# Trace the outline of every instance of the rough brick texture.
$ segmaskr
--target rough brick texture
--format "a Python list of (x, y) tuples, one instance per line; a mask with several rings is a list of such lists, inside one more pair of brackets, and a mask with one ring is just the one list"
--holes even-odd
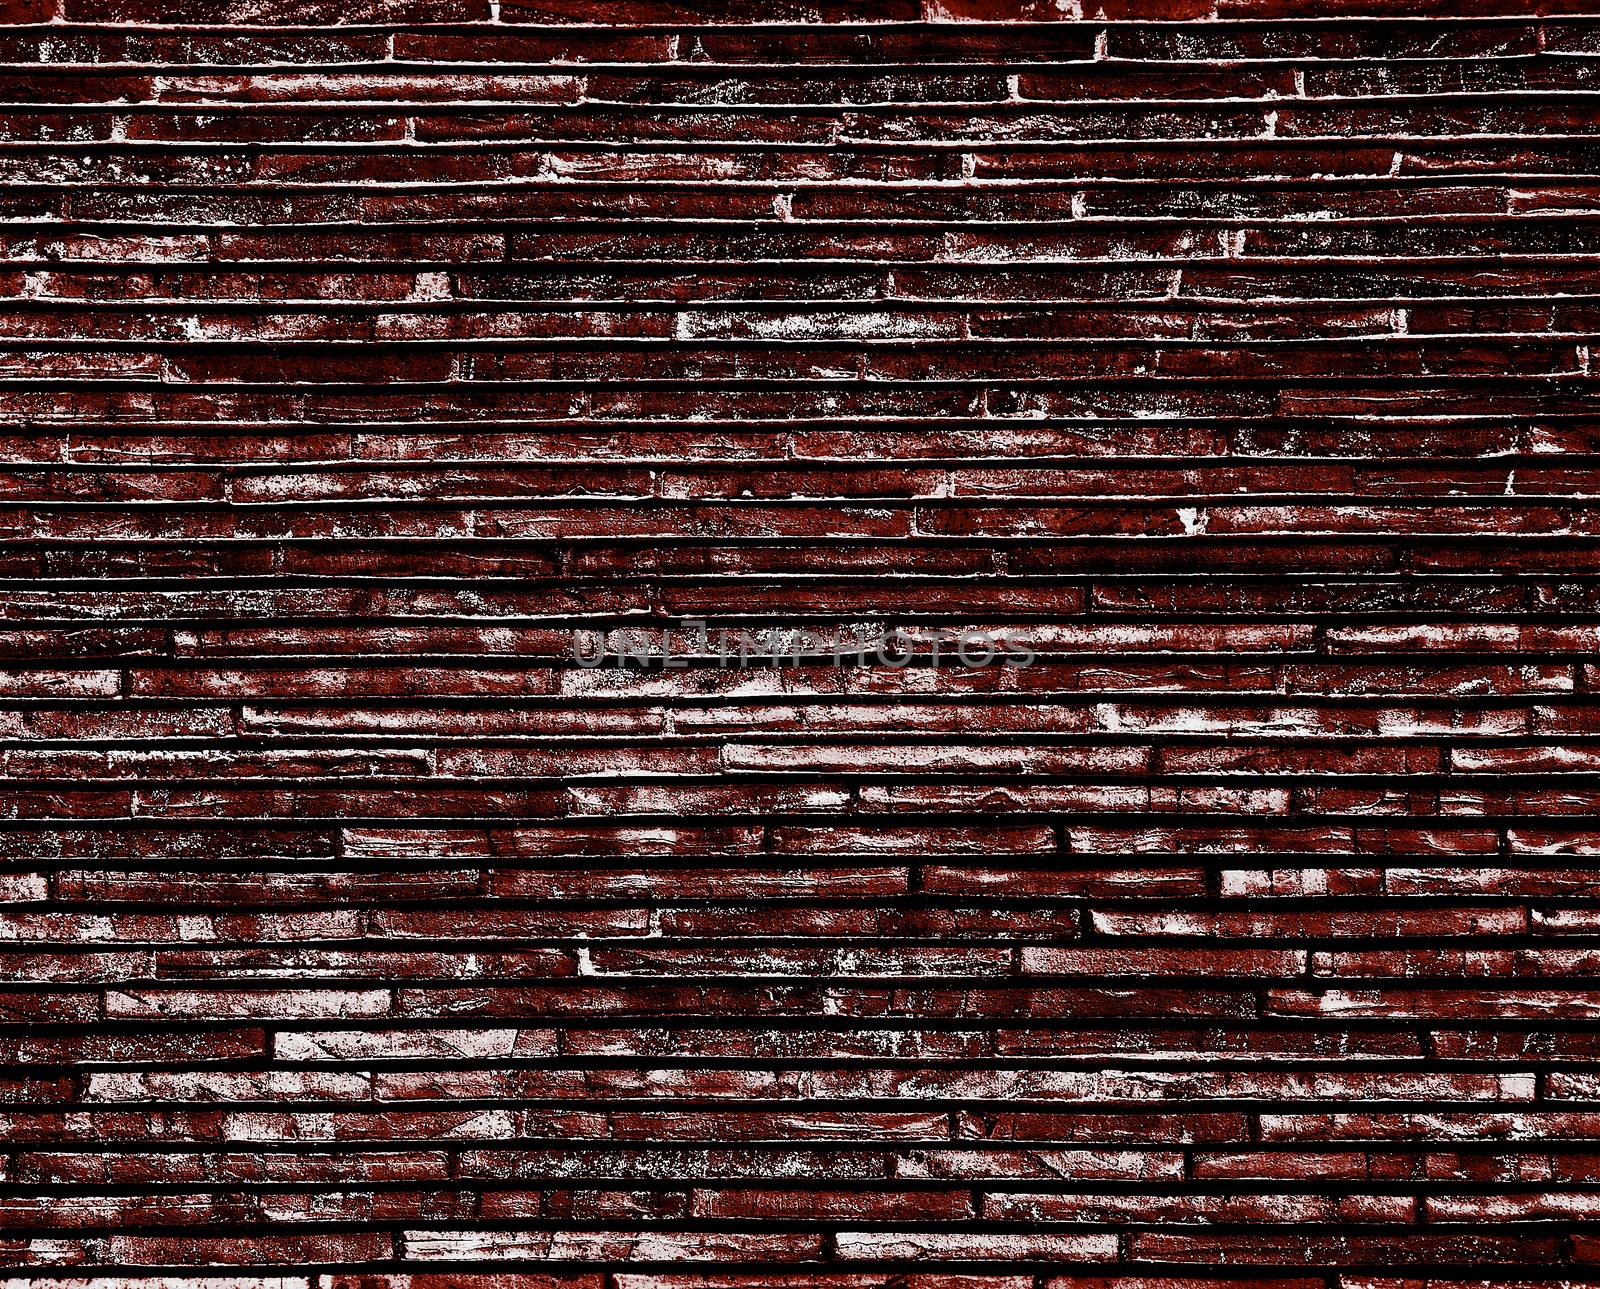
[[(59, 1282), (119, 1289), (1465, 1289), (1600, 1281), (1600, 450), (1592, 345), (1600, 323), (1600, 21), (1571, 0), (1168, 0), (498, 0), (5, 0), (0, 38), (0, 654), (0, 1289)], [(950, 656), (963, 631), (1003, 639), (1009, 662)], [(750, 657), (718, 658), (721, 632), (769, 633)], [(905, 654), (834, 656), (898, 628)]]

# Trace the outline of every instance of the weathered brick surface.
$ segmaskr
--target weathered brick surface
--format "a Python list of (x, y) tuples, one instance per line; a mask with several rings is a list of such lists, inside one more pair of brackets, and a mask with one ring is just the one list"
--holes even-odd
[[(1546, 1289), (1600, 1281), (1600, 404), (1600, 18), (1584, 0), (1061, 0), (3, 0), (0, 65), (0, 1285), (146, 1289)], [(853, 663), (828, 651), (900, 628), (905, 652)], [(953, 652), (967, 631), (999, 639), (1012, 660), (979, 665)], [(773, 633), (744, 659), (711, 656), (717, 631)], [(683, 665), (627, 657), (647, 627)]]

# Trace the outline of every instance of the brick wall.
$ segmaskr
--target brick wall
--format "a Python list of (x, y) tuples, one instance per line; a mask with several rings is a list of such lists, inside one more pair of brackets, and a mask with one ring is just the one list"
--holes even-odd
[[(1600, 20), (1518, 3), (1032, 2), (841, 0), (5, 0), (0, 128), (0, 837), (0, 1289), (56, 1281), (246, 1289), (658, 1289), (749, 1285), (859, 1289), (1399, 1289), (1588, 1283), (1600, 1278), (1600, 743), (1594, 335), (1600, 322)], [(1005, 660), (951, 656), (959, 641), (1000, 642)]]

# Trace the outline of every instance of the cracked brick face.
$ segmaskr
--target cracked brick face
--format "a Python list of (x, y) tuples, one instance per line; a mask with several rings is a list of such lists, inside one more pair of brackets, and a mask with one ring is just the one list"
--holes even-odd
[(1586, 0), (1105, 0), (0, 0), (0, 1289), (1555, 1289), (1600, 1277), (1600, 521), (1594, 341), (1600, 332), (1600, 15)]

